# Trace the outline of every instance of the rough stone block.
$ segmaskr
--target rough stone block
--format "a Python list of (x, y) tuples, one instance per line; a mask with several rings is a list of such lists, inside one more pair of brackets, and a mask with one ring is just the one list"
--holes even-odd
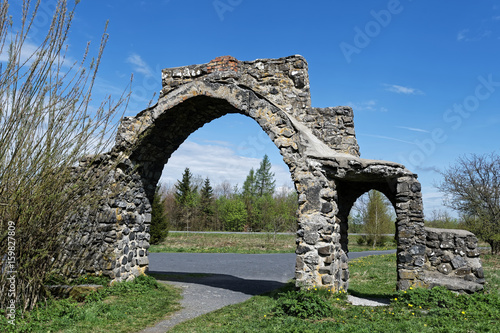
[(140, 266), (144, 266), (149, 264), (149, 262), (148, 257), (141, 257), (137, 258), (137, 264)]
[(477, 268), (474, 273), (477, 277), (482, 279), (483, 277), (484, 279), (484, 272), (482, 267), (478, 268)]
[(322, 278), (322, 284), (325, 285), (331, 285), (333, 282), (333, 277), (330, 275), (323, 275)]
[(425, 253), (425, 247), (426, 246), (417, 244), (409, 248), (408, 252), (412, 255), (424, 255)]
[(439, 240), (428, 240), (426, 244), (429, 248), (438, 248), (440, 247), (440, 243)]
[(475, 257), (479, 257), (480, 255), (480, 254), (479, 250), (475, 249), (467, 251), (467, 256), (472, 258)]
[(400, 269), (398, 272), (399, 278), (405, 280), (413, 280), (416, 278), (417, 274), (414, 270), (410, 270)]
[(318, 265), (320, 258), (316, 253), (312, 253), (310, 252), (304, 256), (304, 262), (309, 265)]
[(462, 256), (458, 255), (451, 260), (451, 264), (454, 269), (460, 268), (467, 265), (467, 263), (465, 259)]
[(303, 254), (313, 250), (314, 248), (311, 246), (304, 244), (299, 244), (295, 250), (295, 253), (298, 254)]
[(438, 271), (443, 274), (447, 275), (451, 273), (452, 269), (451, 265), (447, 263), (444, 263), (438, 266)]
[(414, 265), (418, 267), (422, 267), (423, 266), (425, 262), (425, 258), (422, 256), (417, 256), (414, 261)]
[(453, 240), (447, 239), (442, 241), (441, 240), (440, 248), (445, 249), (451, 249), (455, 247)]
[(333, 251), (333, 245), (328, 245), (326, 246), (325, 246), (318, 248), (318, 253), (321, 255), (325, 256), (330, 255)]
[(471, 273), (471, 268), (469, 267), (462, 267), (455, 270), (455, 275), (459, 276), (463, 276), (467, 275)]

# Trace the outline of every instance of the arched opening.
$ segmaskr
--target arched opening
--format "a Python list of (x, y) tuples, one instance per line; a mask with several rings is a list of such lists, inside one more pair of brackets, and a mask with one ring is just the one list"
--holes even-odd
[[(198, 130), (209, 128), (228, 116), (246, 120), (250, 117), (258, 122), (253, 131), (258, 131), (259, 135), (255, 135), (260, 140), (272, 143), (275, 137), (271, 128), (276, 125), (271, 123), (258, 114), (251, 115), (232, 105), (227, 99), (204, 95), (200, 95), (188, 98), (158, 115), (154, 122), (142, 136), (134, 152), (130, 157), (134, 164), (138, 166), (137, 170), (143, 186), (148, 192), (148, 197), (153, 192), (165, 171), (169, 172), (169, 163), (175, 160), (177, 152), (182, 150), (182, 146), (191, 143), (189, 137), (195, 136)], [(247, 142), (254, 151), (243, 156), (245, 160), (246, 170), (238, 170), (243, 176), (237, 182), (241, 188), (250, 169), (259, 167), (259, 163), (264, 155), (273, 153), (272, 159), (283, 158), (284, 147), (278, 149), (267, 146), (261, 149), (255, 149), (255, 144), (264, 144), (260, 142)], [(247, 283), (253, 283), (252, 288), (261, 292), (268, 291), (260, 288), (268, 287), (273, 289), (281, 285), (276, 283), (251, 281), (245, 283), (235, 271), (234, 277), (227, 276), (226, 279), (237, 281), (226, 288), (242, 288)], [(209, 266), (211, 261), (213, 267), (195, 267), (193, 272), (188, 273), (216, 274), (203, 269), (214, 269), (218, 266), (217, 259), (208, 256), (203, 263)], [(216, 164), (227, 173), (235, 167), (219, 156), (217, 161), (213, 161), (212, 165)], [(205, 179), (208, 175), (203, 172), (203, 163), (200, 169), (191, 167), (191, 172)], [(293, 259), (285, 270), (289, 272), (287, 280), (294, 275)], [(276, 108), (272, 114), (279, 124), (286, 126), (285, 120), (279, 120), (279, 112)], [(178, 174), (170, 178), (172, 185), (181, 178)], [(267, 112), (266, 107), (271, 110), (272, 106), (263, 106), (259, 112)], [(190, 167), (189, 162), (177, 167), (184, 171), (184, 167)], [(290, 181), (290, 171), (285, 168), (287, 164), (282, 165)], [(153, 265), (156, 256), (151, 256), (150, 264)], [(174, 267), (174, 271), (168, 270), (168, 273), (186, 273), (181, 271), (176, 272)], [(215, 281), (211, 280), (202, 282), (209, 284)], [(238, 137), (232, 137), (233, 145)], [(295, 248), (294, 240), (289, 246)], [(254, 140), (244, 137), (239, 140)], [(193, 157), (198, 160), (203, 158), (199, 156)], [(249, 266), (258, 264), (251, 261)], [(216, 136), (212, 140), (220, 140)], [(169, 267), (176, 265), (174, 261)], [(262, 280), (268, 280), (264, 275)], [(229, 191), (235, 184), (231, 184)], [(296, 216), (293, 221), (296, 225)], [(220, 177), (218, 181), (224, 181)], [(215, 180), (213, 186), (217, 185)], [(260, 133), (265, 133), (263, 137)], [(216, 222), (220, 228), (220, 223)], [(199, 152), (202, 148), (198, 147)], [(278, 281), (282, 283), (287, 281)]]
[(348, 230), (350, 235), (356, 234), (356, 238), (351, 236), (349, 240), (351, 244), (349, 251), (353, 252), (353, 247), (358, 248), (359, 245), (363, 250), (378, 249), (383, 250), (389, 247), (393, 247), (396, 225), (396, 214), (393, 206), (384, 194), (376, 190), (370, 190), (357, 198), (348, 216)]
[[(238, 108), (227, 100), (228, 99), (209, 96), (212, 92), (204, 95), (198, 92), (195, 96), (183, 96), (182, 101), (161, 113), (148, 128), (145, 132), (141, 133), (135, 149), (130, 158), (138, 167), (148, 198), (152, 198), (157, 183), (161, 175), (164, 166), (172, 155), (189, 136), (204, 125), (227, 114), (240, 114), (248, 116), (254, 119), (272, 140), (276, 139), (275, 131), (279, 131), (280, 126), (292, 128), (285, 117), (280, 114), (280, 110), (266, 101), (258, 98), (252, 102), (260, 106), (258, 113), (250, 114), (242, 108), (247, 110), (248, 104)], [(293, 163), (293, 158), (286, 147), (281, 147), (277, 145), (285, 163), (291, 168)], [(253, 103), (247, 98), (244, 103)], [(272, 119), (267, 115), (272, 114)]]
[[(258, 232), (263, 231), (275, 234), (272, 239), (276, 240), (276, 232), (296, 232), (296, 220), (297, 200), (290, 173), (279, 152), (262, 128), (250, 118), (239, 114), (227, 114), (206, 124), (191, 134), (170, 157), (164, 168), (159, 182), (168, 190), (167, 195), (171, 203), (170, 222), (173, 231), (235, 231)], [(176, 186), (183, 182), (185, 176), (193, 191), (188, 216), (182, 216), (181, 207), (175, 203)], [(257, 176), (251, 176), (253, 182), (244, 187), (251, 173), (257, 175), (265, 155), (267, 159), (266, 170), (261, 171), (272, 178), (267, 180), (265, 193), (260, 193), (255, 188)], [(209, 199), (207, 191), (210, 187), (212, 194)], [(232, 214), (232, 220), (227, 219), (228, 214)], [(268, 193), (271, 188), (273, 193)]]
[[(396, 212), (396, 201), (394, 190), (394, 183), (390, 180), (383, 182), (369, 181), (365, 182), (359, 181), (353, 181), (339, 180), (337, 183), (339, 195), (339, 211), (338, 216), (340, 220), (340, 228), (341, 238), (340, 240), (342, 249), (345, 253), (349, 253), (348, 244), (348, 237), (349, 215), (356, 201), (366, 193), (372, 190), (377, 191), (382, 194), (391, 205), (396, 219), (397, 219)], [(397, 223), (394, 223), (395, 227), (394, 231), (397, 235)]]
[[(395, 183), (389, 179), (378, 180), (352, 181), (343, 179), (336, 181), (339, 195), (339, 211), (337, 216), (340, 220), (340, 241), (342, 249), (349, 259), (349, 291), (355, 295), (365, 297), (386, 297), (397, 288), (396, 263), (394, 257), (377, 257), (381, 262), (374, 267), (366, 267), (364, 259), (357, 259), (370, 254), (356, 252), (349, 254), (349, 217), (352, 211), (361, 210), (358, 223), (362, 225), (356, 230), (360, 235), (355, 238), (361, 243), (352, 244), (351, 248), (358, 248), (358, 250), (366, 250), (375, 249), (377, 244), (386, 243), (393, 247), (393, 242), (397, 240), (398, 219), (396, 206)], [(372, 292), (365, 289), (366, 283), (376, 281), (381, 287)], [(379, 213), (386, 214), (383, 218), (375, 215)]]

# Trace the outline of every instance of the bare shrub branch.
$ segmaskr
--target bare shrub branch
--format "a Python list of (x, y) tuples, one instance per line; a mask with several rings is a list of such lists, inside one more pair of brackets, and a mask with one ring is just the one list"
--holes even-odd
[[(0, 265), (2, 269), (0, 279), (0, 306), (5, 308), (9, 301), (7, 290), (8, 266), (8, 221), (15, 224), (16, 305), (23, 310), (33, 308), (37, 301), (44, 296), (43, 282), (52, 265), (52, 258), (61, 250), (60, 233), (65, 221), (82, 207), (91, 207), (96, 205), (100, 197), (99, 186), (106, 175), (106, 169), (111, 170), (114, 166), (110, 161), (99, 162), (99, 154), (109, 147), (113, 139), (118, 120), (126, 106), (130, 94), (124, 93), (116, 102), (109, 97), (97, 106), (91, 105), (91, 98), (103, 52), (108, 39), (105, 27), (96, 56), (91, 58), (88, 44), (81, 61), (70, 62), (67, 53), (67, 41), (76, 6), (69, 8), (66, 0), (59, 0), (44, 38), (34, 52), (30, 53), (27, 40), (39, 9), (40, 1), (23, 0), (23, 10), (18, 30), (14, 30), (14, 25), (9, 16), (8, 1), (4, 0), (0, 4), (0, 104)], [(95, 163), (79, 163), (84, 155), (94, 156), (86, 159), (107, 164), (103, 169), (102, 176), (92, 176), (91, 172), (75, 173), (75, 166), (91, 168)]]

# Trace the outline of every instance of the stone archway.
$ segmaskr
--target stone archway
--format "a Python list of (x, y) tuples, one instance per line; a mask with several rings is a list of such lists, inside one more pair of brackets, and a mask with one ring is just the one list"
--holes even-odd
[[(108, 176), (109, 197), (103, 199), (102, 206), (96, 211), (73, 222), (76, 233), (60, 258), (62, 263), (70, 258), (75, 264), (66, 267), (68, 272), (91, 272), (107, 275), (117, 280), (131, 279), (144, 272), (148, 264), (147, 254), (152, 196), (163, 168), (169, 157), (191, 133), (208, 122), (229, 113), (239, 113), (253, 118), (276, 145), (288, 166), (298, 194), (298, 217), (296, 279), (297, 286), (313, 285), (346, 290), (348, 286), (347, 248), (345, 224), (348, 212), (357, 196), (371, 187), (384, 193), (394, 205), (397, 217), (398, 265), (398, 288), (405, 289), (412, 285), (431, 286), (425, 279), (430, 258), (427, 252), (427, 234), (424, 228), (421, 189), (416, 176), (398, 163), (361, 159), (355, 135), (352, 109), (348, 107), (311, 108), (307, 63), (300, 55), (277, 59), (263, 59), (242, 62), (228, 56), (217, 58), (206, 64), (167, 69), (162, 70), (162, 90), (157, 104), (132, 117), (124, 118), (119, 126), (115, 145), (111, 151), (100, 159), (106, 161), (120, 160), (113, 173)], [(468, 273), (477, 277), (476, 271)]]

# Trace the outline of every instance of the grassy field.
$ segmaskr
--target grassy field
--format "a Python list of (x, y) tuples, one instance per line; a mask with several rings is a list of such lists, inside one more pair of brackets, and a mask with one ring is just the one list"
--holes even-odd
[[(51, 300), (28, 313), (22, 319), (19, 314), (14, 325), (7, 323), (5, 316), (0, 313), (0, 332), (63, 332), (68, 333), (73, 332), (77, 333), (110, 332), (137, 332), (164, 318), (168, 314), (179, 310), (180, 290), (171, 286), (159, 283), (152, 277), (140, 277), (131, 282), (118, 283), (110, 287), (106, 287), (99, 292), (91, 294), (84, 300), (80, 302), (70, 299)], [(87, 282), (94, 283), (90, 276)], [(100, 283), (103, 281), (94, 281)]]
[[(149, 250), (151, 252), (179, 252), (202, 253), (251, 253), (255, 254), (266, 253), (294, 253), (296, 248), (296, 235), (290, 234), (291, 235), (255, 233), (251, 234), (207, 233), (169, 233), (168, 237), (162, 244), (156, 245), (152, 245)], [(357, 245), (357, 236), (351, 235), (349, 238), (349, 252), (356, 252), (374, 250), (380, 250), (395, 249), (395, 245), (391, 242), (384, 246), (378, 246), (374, 248), (370, 246), (363, 246)]]
[[(300, 332), (440, 332), (497, 332), (500, 324), (500, 262), (499, 257), (483, 256), (483, 263), (488, 284), (485, 292), (472, 295), (456, 295), (446, 290), (438, 288), (433, 290), (417, 289), (396, 293), (395, 255), (367, 257), (351, 261), (350, 266), (351, 275), (349, 293), (354, 295), (390, 298), (391, 302), (390, 306), (376, 307), (353, 306), (345, 301), (345, 294), (332, 294), (324, 290), (311, 290), (306, 302), (301, 299), (304, 293), (294, 291), (293, 283), (283, 289), (252, 298), (246, 302), (221, 309), (176, 326), (171, 332)], [(323, 312), (323, 316), (313, 318), (312, 314)]]
[[(171, 332), (375, 332), (497, 332), (500, 324), (500, 257), (485, 254), (481, 256), (487, 282), (484, 293), (477, 293), (472, 296), (458, 296), (443, 290), (428, 291), (424, 290), (411, 290), (407, 292), (396, 292), (396, 255), (369, 256), (353, 260), (349, 263), (350, 281), (348, 293), (354, 296), (390, 299), (390, 306), (374, 308), (350, 305), (346, 301), (346, 293), (333, 294), (327, 290), (313, 290), (306, 292), (296, 292), (293, 283), (280, 290), (252, 298), (246, 302), (224, 308), (176, 326)], [(15, 327), (8, 324), (0, 313), (0, 332), (137, 332), (159, 321), (179, 309), (180, 290), (157, 282), (149, 276), (130, 282), (116, 284), (79, 302), (70, 299), (52, 300), (29, 313), (22, 319), (19, 315)], [(295, 248), (295, 235), (279, 235), (273, 240), (273, 235), (257, 234), (174, 234), (168, 238), (176, 251), (257, 253), (293, 252)], [(84, 283), (103, 283), (90, 277)], [(152, 277), (161, 280), (165, 277), (159, 275)], [(355, 246), (358, 251), (369, 248)], [(349, 242), (356, 244), (355, 236)], [(179, 276), (181, 282), (186, 276)], [(313, 314), (322, 314), (315, 318)]]

